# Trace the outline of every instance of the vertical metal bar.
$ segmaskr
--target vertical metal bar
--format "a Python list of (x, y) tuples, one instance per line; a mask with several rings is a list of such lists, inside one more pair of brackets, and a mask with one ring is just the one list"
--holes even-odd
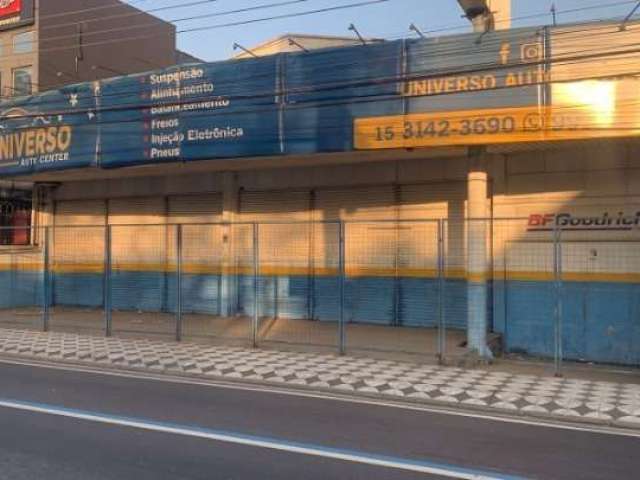
[(345, 285), (346, 279), (345, 256), (345, 246), (346, 224), (342, 221), (340, 221), (338, 234), (339, 238), (339, 267), (338, 271), (339, 277), (339, 354), (344, 355), (346, 351), (346, 344), (345, 311)]
[(443, 364), (445, 359), (446, 351), (446, 333), (445, 310), (444, 301), (445, 295), (445, 268), (444, 229), (444, 224), (445, 220), (439, 219), (437, 227), (437, 252), (438, 298), (438, 305), (437, 309), (438, 319), (438, 337), (437, 354), (439, 363)]
[(182, 308), (183, 309), (182, 273), (183, 265), (182, 266), (183, 234), (182, 225), (176, 225), (176, 341), (180, 342), (182, 340), (183, 328)]
[(258, 348), (258, 334), (259, 312), (259, 242), (259, 227), (257, 223), (253, 223), (253, 265), (254, 287), (254, 308), (252, 326), (252, 344), (253, 348)]
[[(543, 89), (542, 94), (542, 104), (545, 109), (553, 105), (552, 91), (553, 93), (553, 86), (549, 80), (551, 68), (552, 53), (551, 34), (549, 27), (545, 26), (542, 32), (542, 43), (544, 60), (543, 65), (538, 67), (543, 69), (543, 77), (544, 81), (542, 85)], [(547, 113), (545, 110), (545, 121), (547, 120)]]
[(401, 322), (400, 318), (401, 314), (400, 300), (401, 298), (400, 267), (400, 217), (401, 191), (399, 185), (394, 185), (394, 205), (395, 209), (394, 240), (394, 292), (393, 294), (394, 308), (392, 324), (395, 326), (400, 326)]
[(309, 235), (308, 267), (309, 267), (307, 302), (308, 320), (315, 320), (315, 237), (316, 233), (315, 222), (316, 194), (315, 190), (312, 189), (310, 193), (310, 212)]
[(104, 272), (104, 304), (105, 326), (105, 335), (109, 338), (112, 334), (112, 304), (111, 306), (112, 299), (111, 284), (112, 262), (112, 250), (111, 246), (112, 240), (112, 227), (108, 224), (105, 228), (105, 249)]
[(43, 331), (45, 332), (49, 331), (50, 315), (50, 236), (50, 226), (45, 226), (44, 230), (43, 267), (43, 304), (42, 327)]
[(562, 345), (563, 341), (562, 336), (562, 259), (561, 236), (561, 229), (557, 225), (554, 231), (554, 269), (555, 291), (554, 326), (554, 374), (558, 377), (562, 376), (562, 360), (563, 356)]

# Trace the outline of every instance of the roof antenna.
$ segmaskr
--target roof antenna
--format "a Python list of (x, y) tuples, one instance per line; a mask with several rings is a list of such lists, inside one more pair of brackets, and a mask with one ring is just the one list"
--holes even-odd
[(620, 31), (624, 31), (626, 30), (626, 26), (627, 24), (640, 7), (640, 0), (634, 7), (631, 12), (627, 15), (620, 25), (619, 30)]
[(255, 58), (260, 58), (255, 53), (248, 49), (244, 47), (237, 43), (234, 43), (233, 46), (233, 50), (237, 50), (239, 49), (250, 55)]
[(553, 21), (553, 25), (554, 27), (557, 26), (557, 12), (556, 8), (555, 3), (552, 3), (551, 10), (552, 17)]
[(362, 44), (365, 45), (367, 44), (366, 40), (364, 39), (356, 27), (353, 23), (351, 23), (348, 28), (348, 30), (355, 32)]
[(422, 38), (426, 38), (422, 31), (413, 23), (412, 22), (409, 26), (409, 30), (414, 32)]
[(295, 46), (299, 48), (301, 50), (306, 53), (309, 53), (309, 50), (295, 40), (291, 38), (288, 38), (288, 44), (291, 46)]

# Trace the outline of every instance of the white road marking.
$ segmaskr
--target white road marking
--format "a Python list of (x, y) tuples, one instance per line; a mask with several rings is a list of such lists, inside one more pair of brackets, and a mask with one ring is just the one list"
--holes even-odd
[(4, 408), (50, 415), (97, 423), (198, 438), (221, 442), (311, 456), (398, 470), (428, 474), (463, 480), (497, 480), (516, 479), (516, 477), (487, 473), (481, 471), (422, 461), (377, 455), (300, 443), (296, 443), (261, 437), (245, 435), (151, 421), (65, 408), (42, 404), (0, 399), (0, 406)]
[(0, 364), (8, 364), (100, 375), (178, 384), (182, 384), (242, 391), (265, 393), (359, 404), (446, 415), (538, 427), (635, 438), (640, 438), (640, 431), (627, 429), (603, 426), (582, 426), (538, 418), (531, 420), (506, 415), (484, 413), (441, 407), (395, 402), (391, 401), (321, 392), (306, 392), (301, 390), (259, 385), (246, 383), (241, 385), (240, 380), (226, 382), (218, 379), (206, 380), (201, 380), (164, 374), (158, 374), (139, 372), (117, 371), (110, 369), (57, 364), (39, 361), (27, 361), (4, 358), (0, 357)]

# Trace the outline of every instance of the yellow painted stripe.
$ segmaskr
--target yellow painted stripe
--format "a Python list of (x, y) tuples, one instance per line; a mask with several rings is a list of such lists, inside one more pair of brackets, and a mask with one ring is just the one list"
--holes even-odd
[[(445, 273), (445, 278), (482, 282), (491, 280), (524, 281), (536, 281), (545, 282), (554, 281), (554, 272), (526, 271), (516, 271), (476, 273), (471, 274), (462, 269), (448, 269)], [(404, 268), (398, 269), (378, 267), (347, 267), (346, 274), (348, 278), (392, 278), (396, 275), (405, 278), (437, 278), (438, 274), (437, 269), (421, 268)], [(640, 273), (594, 272), (562, 272), (563, 281), (581, 282), (624, 283), (640, 283)], [(339, 275), (338, 268), (320, 267), (313, 268), (301, 267), (286, 267), (265, 265), (260, 267), (259, 274), (263, 276), (302, 277), (310, 276), (323, 277), (334, 277)], [(182, 273), (198, 275), (253, 275), (253, 266), (234, 266), (191, 264), (182, 265)], [(174, 273), (178, 267), (174, 264), (146, 263), (117, 263), (111, 266), (114, 272), (126, 272), (135, 273), (139, 272)], [(53, 264), (51, 271), (57, 274), (102, 274), (105, 266), (100, 262), (89, 263), (60, 263)], [(20, 263), (0, 263), (0, 271), (9, 271), (42, 272), (44, 265), (40, 262), (22, 262)]]

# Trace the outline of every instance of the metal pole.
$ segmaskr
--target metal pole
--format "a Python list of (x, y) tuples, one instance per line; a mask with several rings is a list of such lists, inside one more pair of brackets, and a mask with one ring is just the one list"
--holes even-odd
[(401, 225), (399, 221), (400, 216), (401, 194), (399, 186), (395, 184), (394, 189), (395, 218), (396, 222), (395, 224), (394, 253), (394, 294), (393, 298), (394, 304), (393, 321), (393, 326), (400, 326), (401, 322), (401, 309), (400, 302), (401, 298), (400, 265), (400, 227)]
[(105, 335), (109, 338), (112, 334), (112, 317), (111, 294), (111, 275), (112, 261), (111, 254), (112, 232), (112, 227), (108, 224), (105, 228), (105, 249), (104, 272), (104, 304), (105, 326)]
[(339, 224), (339, 302), (339, 354), (344, 355), (346, 351), (346, 336), (344, 312), (345, 306), (345, 283), (346, 279), (345, 256), (345, 234), (346, 226), (344, 222), (340, 221)]
[(258, 334), (259, 312), (259, 300), (258, 296), (259, 292), (259, 243), (258, 245), (259, 237), (259, 228), (256, 222), (253, 226), (253, 255), (254, 291), (254, 308), (252, 326), (252, 348), (258, 348)]
[(176, 287), (176, 341), (180, 342), (182, 339), (183, 326), (182, 311), (182, 293), (182, 252), (183, 246), (182, 229), (182, 225), (176, 225), (176, 246), (177, 250)]
[(50, 226), (44, 226), (44, 246), (43, 253), (44, 257), (43, 262), (44, 262), (43, 283), (43, 304), (42, 327), (44, 332), (49, 331), (50, 311), (49, 307), (50, 299), (50, 250)]
[(561, 229), (557, 225), (554, 231), (554, 262), (555, 298), (554, 319), (554, 374), (558, 377), (562, 377), (562, 360), (563, 356), (562, 345), (563, 341), (562, 336), (562, 259), (561, 236)]
[(438, 220), (437, 235), (437, 252), (438, 298), (438, 337), (437, 354), (439, 363), (443, 365), (446, 353), (446, 325), (445, 318), (444, 297), (445, 284), (444, 279), (445, 273), (444, 224), (445, 220)]

